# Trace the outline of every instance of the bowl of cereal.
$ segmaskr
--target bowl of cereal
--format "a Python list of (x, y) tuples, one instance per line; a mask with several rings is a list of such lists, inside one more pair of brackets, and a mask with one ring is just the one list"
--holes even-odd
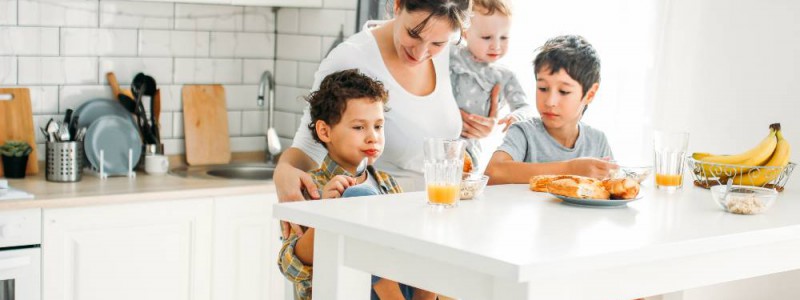
[(711, 192), (713, 200), (724, 210), (731, 213), (749, 215), (762, 213), (768, 210), (775, 202), (778, 196), (778, 192), (773, 189), (749, 186), (731, 185), (730, 190), (726, 195), (727, 185), (719, 185), (711, 187)]
[(488, 182), (489, 177), (485, 175), (476, 173), (463, 173), (460, 188), (460, 199), (463, 200), (477, 199), (482, 195), (483, 191), (486, 186)]
[(612, 171), (610, 175), (612, 179), (617, 179), (626, 178), (634, 180), (641, 184), (645, 180), (652, 174), (653, 170), (653, 166), (619, 166), (619, 168)]

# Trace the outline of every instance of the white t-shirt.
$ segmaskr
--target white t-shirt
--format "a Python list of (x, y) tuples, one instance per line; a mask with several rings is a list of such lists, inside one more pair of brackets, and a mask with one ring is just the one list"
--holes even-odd
[[(452, 93), (449, 71), (449, 50), (445, 49), (432, 59), (436, 75), (436, 85), (434, 91), (428, 95), (422, 96), (413, 95), (404, 89), (392, 76), (385, 65), (375, 38), (370, 30), (365, 29), (349, 38), (337, 47), (324, 59), (315, 75), (312, 91), (318, 90), (323, 78), (333, 72), (355, 68), (365, 75), (375, 78), (383, 83), (388, 92), (389, 100), (387, 105), (391, 110), (385, 114), (385, 147), (384, 152), (375, 165), (377, 169), (391, 174), (405, 191), (424, 190), (423, 177), (423, 142), (425, 138), (458, 138), (461, 130), (461, 120), (459, 110)], [(307, 126), (311, 120), (308, 107), (306, 107), (292, 146), (301, 150), (320, 164), (328, 151), (314, 140)]]

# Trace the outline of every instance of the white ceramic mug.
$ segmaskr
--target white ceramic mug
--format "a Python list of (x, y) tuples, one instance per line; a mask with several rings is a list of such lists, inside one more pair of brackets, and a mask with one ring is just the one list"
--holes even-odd
[(163, 155), (146, 155), (145, 158), (145, 172), (149, 174), (155, 175), (159, 175), (166, 174), (168, 170), (169, 164), (168, 157)]

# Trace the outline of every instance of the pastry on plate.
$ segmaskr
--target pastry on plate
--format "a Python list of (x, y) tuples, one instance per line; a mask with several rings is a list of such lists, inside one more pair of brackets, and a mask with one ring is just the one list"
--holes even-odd
[(602, 183), (603, 186), (610, 194), (611, 199), (623, 199), (625, 200), (634, 198), (639, 194), (640, 186), (638, 182), (634, 180), (626, 178), (621, 178), (619, 179), (612, 179), (604, 180)]
[(561, 195), (574, 198), (589, 199), (610, 199), (610, 193), (603, 187), (602, 182), (592, 178), (577, 176), (569, 176), (565, 178), (554, 180), (547, 185), (547, 191), (553, 194)]
[(537, 192), (548, 192), (547, 187), (552, 181), (571, 177), (573, 176), (567, 175), (536, 175), (538, 176), (533, 176), (529, 179), (530, 189)]

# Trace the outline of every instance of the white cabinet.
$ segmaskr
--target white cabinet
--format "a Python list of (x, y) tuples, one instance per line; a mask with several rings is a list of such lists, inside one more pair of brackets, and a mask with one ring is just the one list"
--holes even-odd
[(181, 299), (210, 299), (213, 200), (208, 199), (155, 202), (44, 210), (42, 253), (43, 273), (42, 300), (156, 299), (172, 300)]
[(296, 7), (322, 7), (322, 0), (231, 0), (231, 3), (235, 5), (259, 6)]
[(234, 299), (241, 300), (253, 300), (284, 299), (284, 289), (285, 279), (279, 271), (276, 263), (281, 243), (279, 239), (280, 228), (277, 220), (272, 219), (272, 204), (277, 203), (277, 196), (272, 194), (215, 198), (214, 209), (214, 246), (212, 288), (213, 299), (218, 300)]

